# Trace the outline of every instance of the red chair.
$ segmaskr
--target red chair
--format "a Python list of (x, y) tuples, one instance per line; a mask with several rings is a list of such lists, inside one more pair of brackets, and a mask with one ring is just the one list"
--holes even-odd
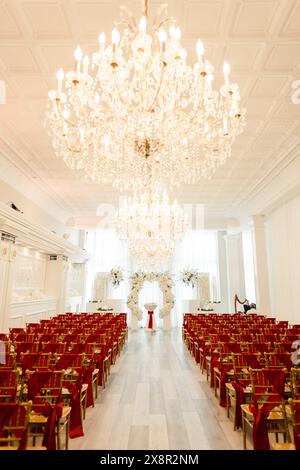
[(81, 340), (81, 335), (75, 334), (67, 334), (64, 338), (64, 340), (63, 341), (68, 344), (73, 343), (79, 343)]
[(16, 341), (15, 346), (15, 351), (17, 355), (17, 361), (19, 361), (22, 352), (23, 353), (27, 353), (25, 352), (33, 353), (37, 353), (39, 348), (39, 344), (36, 342), (25, 342), (17, 343)]
[(0, 403), (0, 445), (8, 448), (12, 447), (21, 450), (25, 450), (27, 446), (27, 437), (29, 417), (31, 410), (31, 402), (24, 403)]
[(271, 347), (271, 344), (269, 343), (254, 343), (254, 347), (256, 352), (260, 352), (262, 354), (269, 351)]
[(240, 343), (237, 343), (229, 342), (227, 343), (223, 343), (222, 346), (222, 351), (225, 353), (241, 353), (241, 347)]
[(282, 353), (287, 352), (291, 352), (291, 343), (287, 342), (275, 342), (274, 345), (275, 352)]
[(289, 353), (266, 352), (264, 354), (267, 368), (286, 368), (289, 372), (292, 366), (291, 355), (290, 353)]
[(1, 370), (0, 368), (0, 402), (15, 402), (17, 397), (17, 390), (18, 384), (19, 372), (14, 370)]
[(39, 336), (39, 342), (42, 343), (42, 342), (45, 343), (49, 342), (50, 343), (57, 343), (58, 341), (58, 336), (57, 334), (49, 333), (45, 334), (45, 333)]
[(66, 352), (67, 344), (65, 343), (51, 343), (45, 342), (47, 343), (41, 342), (43, 343), (39, 343), (40, 349), (41, 351), (45, 353), (49, 353), (61, 355), (65, 353)]
[(11, 370), (16, 368), (16, 354), (12, 353), (8, 353), (2, 358), (0, 354), (0, 370)]
[(17, 334), (14, 338), (14, 342), (23, 342), (30, 343), (34, 342), (35, 338), (35, 334), (33, 333), (27, 334), (29, 333), (20, 333), (22, 334)]
[(285, 383), (285, 379), (286, 377), (284, 369), (276, 368), (270, 368), (254, 369), (250, 368), (251, 381), (253, 389), (253, 393), (258, 393), (262, 394), (264, 391), (272, 389), (282, 396), (284, 395)]
[(67, 369), (76, 367), (82, 367), (84, 364), (84, 354), (78, 354), (66, 353), (61, 356), (61, 357), (57, 358), (56, 364), (55, 366), (57, 370)]
[(49, 369), (51, 358), (51, 354), (49, 353), (21, 353), (21, 363), (23, 371), (27, 370), (42, 369)]
[(47, 448), (47, 450), (60, 450), (60, 435), (63, 430), (65, 431), (65, 446), (68, 450), (68, 445), (70, 418), (71, 408), (68, 406), (63, 406), (62, 399), (62, 388), (64, 371), (51, 371), (36, 371), (27, 373), (28, 398), (32, 399), (32, 413), (30, 417), (30, 436), (33, 440), (34, 445), (37, 437), (43, 437), (43, 443)]

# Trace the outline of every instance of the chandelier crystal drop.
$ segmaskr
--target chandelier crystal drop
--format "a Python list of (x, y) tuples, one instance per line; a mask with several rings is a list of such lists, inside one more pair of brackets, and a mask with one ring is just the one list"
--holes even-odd
[(209, 178), (213, 173), (231, 154), (231, 148), (235, 137), (241, 133), (245, 124), (245, 110), (240, 108), (239, 85), (230, 82), (230, 67), (226, 62), (223, 67), (224, 82), (219, 91), (213, 90), (214, 68), (204, 56), (204, 46), (200, 40), (196, 43), (197, 61), (192, 67), (186, 63), (187, 54), (181, 43), (181, 32), (174, 19), (167, 16), (164, 5), (159, 9), (151, 28), (148, 18), (148, 3), (144, 2), (144, 14), (138, 23), (125, 7), (121, 7), (121, 18), (112, 31), (111, 39), (107, 45), (105, 33), (100, 33), (98, 50), (90, 57), (84, 56), (80, 46), (75, 50), (75, 69), (65, 73), (61, 68), (57, 73), (57, 89), (50, 91), (45, 123), (51, 137), (56, 154), (63, 159), (68, 167), (82, 170), (86, 177), (98, 182), (110, 184), (121, 190), (143, 189), (148, 182), (149, 176), (163, 187), (173, 188), (183, 183), (195, 183), (204, 177)]
[(188, 217), (180, 207), (176, 203), (170, 204), (169, 199), (166, 192), (162, 193), (159, 188), (154, 190), (146, 191), (138, 196), (126, 199), (115, 217), (115, 226), (116, 232), (119, 238), (128, 242), (128, 246), (129, 252), (139, 269), (154, 270), (160, 270), (166, 268), (174, 250), (176, 241), (181, 239), (188, 227)]

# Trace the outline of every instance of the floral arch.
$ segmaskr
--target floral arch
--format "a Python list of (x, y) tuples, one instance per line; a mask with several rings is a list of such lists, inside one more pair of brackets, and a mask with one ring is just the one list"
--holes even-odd
[(138, 321), (141, 320), (143, 315), (142, 311), (139, 307), (138, 302), (139, 294), (143, 286), (145, 281), (153, 282), (157, 281), (161, 290), (163, 294), (163, 298), (164, 304), (162, 309), (160, 309), (159, 316), (162, 319), (170, 315), (171, 311), (175, 304), (174, 296), (172, 291), (173, 283), (171, 275), (168, 273), (155, 273), (135, 272), (131, 277), (131, 290), (128, 296), (127, 303), (128, 308), (130, 308), (132, 315), (136, 317)]

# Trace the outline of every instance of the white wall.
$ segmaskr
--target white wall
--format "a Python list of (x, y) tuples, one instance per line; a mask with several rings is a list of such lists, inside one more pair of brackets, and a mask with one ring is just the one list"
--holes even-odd
[(300, 286), (300, 195), (286, 203), (276, 210), (266, 220), (267, 238), (268, 261), (272, 314), (280, 319), (286, 319), (293, 323), (300, 323), (300, 306), (299, 302)]

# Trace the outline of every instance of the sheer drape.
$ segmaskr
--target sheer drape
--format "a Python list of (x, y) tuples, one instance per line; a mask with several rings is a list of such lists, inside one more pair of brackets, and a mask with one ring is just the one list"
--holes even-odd
[(271, 311), (274, 316), (281, 320), (288, 320), (292, 323), (299, 324), (299, 314), (300, 267), (300, 246), (299, 242), (300, 222), (300, 195), (280, 207), (269, 216), (267, 220), (267, 241), (269, 272), (271, 303)]
[[(170, 263), (169, 269), (173, 274), (175, 299), (176, 299), (175, 307), (172, 313), (172, 325), (180, 325), (182, 322), (182, 301), (185, 299), (195, 299), (197, 294), (196, 290), (186, 286), (179, 280), (180, 272), (186, 268), (196, 269), (202, 272), (207, 272), (212, 274), (215, 279), (215, 291), (214, 295), (215, 299), (219, 299), (219, 275), (217, 231), (189, 231), (185, 236), (182, 241), (177, 243), (173, 258)], [(87, 285), (88, 285), (87, 294), (88, 299), (92, 298), (92, 291), (94, 278), (97, 272), (108, 272), (114, 267), (121, 267), (125, 275), (125, 280), (118, 288), (110, 290), (110, 298), (121, 299), (126, 299), (130, 288), (129, 281), (130, 273), (135, 271), (135, 266), (131, 261), (128, 253), (127, 244), (119, 240), (112, 230), (100, 230), (96, 232), (89, 232), (87, 238), (87, 248), (91, 256), (89, 263)], [(147, 314), (144, 308), (144, 304), (148, 302), (153, 302), (158, 304), (158, 308), (155, 312), (155, 319), (159, 327), (162, 323), (158, 317), (158, 310), (163, 304), (163, 296), (159, 288), (157, 283), (145, 282), (144, 286), (139, 297), (139, 306), (144, 312), (144, 317), (142, 323), (145, 327), (147, 320)]]
[(214, 300), (220, 299), (219, 267), (218, 258), (218, 244), (217, 231), (191, 230), (185, 236), (182, 241), (177, 243), (172, 263), (172, 272), (175, 273), (174, 279), (175, 281), (175, 297), (176, 301), (175, 308), (173, 312), (173, 323), (177, 324), (181, 324), (182, 320), (182, 300), (197, 299), (197, 288), (187, 287), (179, 280), (180, 272), (184, 269), (195, 269), (201, 272), (209, 273), (213, 275), (214, 283)]

